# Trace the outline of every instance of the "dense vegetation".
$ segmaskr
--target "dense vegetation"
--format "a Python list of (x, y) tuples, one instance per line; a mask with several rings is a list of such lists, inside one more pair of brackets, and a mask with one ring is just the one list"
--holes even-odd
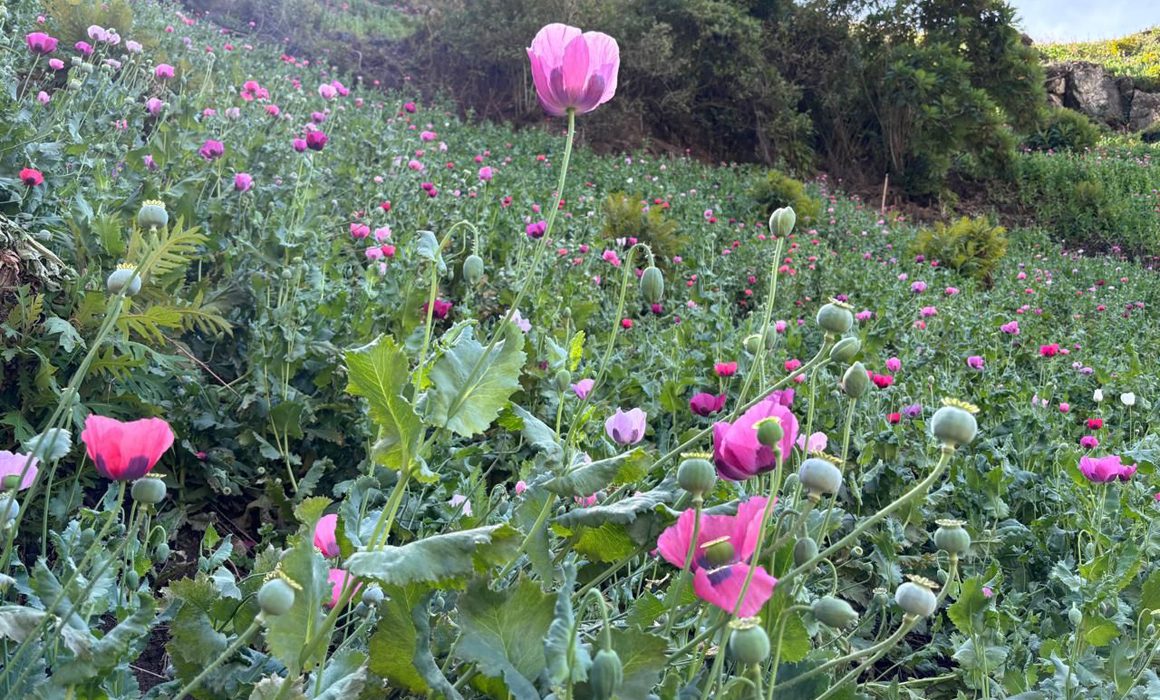
[[(1045, 230), (1006, 229), (980, 216), (925, 228), (845, 194), (831, 177), (803, 183), (753, 164), (713, 167), (683, 155), (598, 155), (574, 141), (567, 117), (525, 130), (459, 120), (452, 105), (420, 98), (417, 85), (391, 91), (160, 4), (19, 1), (0, 9), (0, 512), (0, 697), (103, 698), (569, 697), (574, 698), (1150, 698), (1160, 694), (1156, 509), (1158, 289), (1153, 261), (1123, 255), (1157, 250), (1150, 152), (1135, 144), (1088, 154), (1014, 154), (1010, 162), (1036, 191), (1010, 195), (1051, 223)], [(963, 97), (1005, 105), (1001, 84), (932, 43), (889, 45), (893, 63), (923, 76), (917, 51), (933, 53)], [(627, 33), (617, 94), (576, 123), (623, 117), (654, 90), (633, 79)], [(1085, 256), (1068, 244), (1097, 239), (1072, 220), (1089, 214), (1105, 256)], [(524, 55), (538, 24), (493, 49)], [(928, 6), (928, 32), (962, 30)], [(933, 169), (945, 144), (920, 125), (906, 133), (931, 140)]]
[(1160, 91), (1160, 31), (1156, 28), (1130, 35), (1101, 41), (1046, 44), (1038, 47), (1045, 58), (1052, 61), (1088, 61), (1100, 64), (1115, 74), (1131, 77), (1138, 88), (1150, 91)]

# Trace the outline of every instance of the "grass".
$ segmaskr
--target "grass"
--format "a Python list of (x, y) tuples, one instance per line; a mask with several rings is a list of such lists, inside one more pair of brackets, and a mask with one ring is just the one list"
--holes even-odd
[(1114, 74), (1132, 77), (1138, 89), (1149, 91), (1160, 90), (1160, 27), (1154, 27), (1137, 33), (1113, 39), (1088, 42), (1052, 43), (1041, 45), (1039, 49), (1045, 60), (1050, 62), (1087, 61), (1099, 64)]

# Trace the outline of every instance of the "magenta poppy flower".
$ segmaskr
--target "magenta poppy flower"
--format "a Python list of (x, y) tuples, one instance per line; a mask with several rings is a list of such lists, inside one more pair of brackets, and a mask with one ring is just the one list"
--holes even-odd
[(33, 32), (26, 35), (26, 46), (32, 52), (39, 55), (46, 55), (53, 52), (57, 48), (58, 40), (42, 32)]
[(895, 373), (901, 370), (901, 362), (899, 358), (895, 357), (892, 357), (886, 360), (885, 365), (888, 371)]
[(715, 395), (705, 392), (701, 392), (694, 395), (689, 401), (690, 409), (694, 414), (701, 416), (708, 416), (719, 412), (723, 409), (726, 402), (726, 394)]
[[(762, 497), (755, 497), (739, 505), (736, 516), (702, 515), (690, 568), (694, 576), (694, 592), (698, 597), (731, 613), (737, 606), (741, 591), (750, 570), (749, 562), (757, 548), (760, 527), (768, 501)], [(688, 509), (679, 516), (677, 522), (662, 532), (657, 543), (657, 552), (673, 566), (683, 567), (692, 540), (696, 515), (694, 509)], [(739, 612), (744, 616), (754, 615), (771, 596), (777, 581), (762, 567), (758, 566), (753, 571), (753, 577)], [(718, 553), (726, 561), (715, 564), (710, 561), (710, 553), (705, 544), (724, 545), (724, 551)]]
[(307, 143), (305, 139), (299, 138), (294, 138), (292, 141), (292, 146), (295, 151), (300, 153), (304, 152), (307, 148)]
[(152, 97), (145, 102), (145, 106), (147, 113), (153, 116), (159, 115), (164, 106), (164, 101), (156, 97)]
[(211, 139), (207, 139), (199, 149), (198, 153), (209, 162), (224, 155), (224, 143)]
[(571, 385), (571, 388), (576, 396), (582, 400), (586, 398), (591, 391), (595, 383), (593, 379), (589, 378), (585, 378)]
[(235, 174), (234, 180), (235, 190), (239, 192), (245, 192), (252, 188), (253, 182), (252, 176), (244, 172), (240, 172)]
[(613, 441), (621, 445), (630, 445), (639, 442), (643, 439), (646, 429), (647, 413), (639, 408), (634, 408), (629, 411), (625, 412), (618, 408), (615, 414), (609, 417), (605, 423), (606, 432)]
[(739, 365), (735, 362), (719, 362), (714, 364), (714, 371), (717, 376), (724, 378), (733, 376), (736, 372)]
[[(781, 396), (772, 395), (748, 410), (732, 424), (724, 421), (715, 423), (713, 427), (714, 461), (721, 476), (727, 480), (741, 481), (771, 470), (778, 466), (791, 451), (797, 439), (798, 421), (789, 409), (780, 403)], [(755, 424), (764, 418), (775, 418), (780, 422), (783, 432), (779, 452), (758, 442)]]
[(92, 459), (98, 472), (106, 478), (118, 481), (135, 480), (150, 472), (162, 455), (172, 446), (174, 439), (173, 431), (167, 422), (157, 417), (126, 422), (91, 414), (86, 419), (81, 438), (85, 445), (88, 456)]
[(43, 183), (44, 179), (42, 174), (40, 171), (30, 168), (25, 168), (20, 171), (18, 176), (24, 185), (28, 187), (34, 187)]
[(315, 151), (322, 151), (328, 141), (328, 138), (326, 134), (320, 131), (312, 131), (306, 134), (305, 143), (306, 147)]
[[(16, 490), (20, 491), (28, 488), (34, 483), (38, 473), (38, 461), (34, 456), (29, 464), (30, 456), (6, 451), (0, 451), (0, 491), (6, 491), (11, 489), (11, 484), (6, 482), (10, 479), (19, 479)], [(28, 463), (28, 470), (24, 470), (26, 463)], [(19, 478), (23, 472), (23, 478)]]
[(154, 74), (157, 79), (164, 80), (175, 78), (175, 68), (171, 65), (163, 63), (157, 65), (154, 70)]
[(314, 529), (313, 538), (314, 545), (325, 557), (336, 557), (340, 555), (340, 549), (336, 538), (337, 514), (328, 514), (319, 519)]
[(615, 93), (620, 60), (618, 43), (611, 36), (598, 32), (583, 32), (578, 28), (554, 22), (542, 28), (536, 35), (527, 51), (537, 95), (545, 111), (554, 116), (563, 116), (570, 110), (586, 114), (611, 99)]
[(968, 357), (966, 361), (967, 366), (976, 370), (981, 370), (984, 368), (985, 362), (983, 357), (976, 355)]
[(1081, 457), (1079, 467), (1082, 474), (1090, 481), (1097, 483), (1105, 483), (1117, 480), (1128, 481), (1137, 469), (1137, 464), (1123, 465), (1119, 456), (1111, 455), (1099, 458), (1085, 456)]
[(1081, 437), (1079, 442), (1080, 446), (1086, 449), (1096, 449), (1099, 445), (1099, 439), (1092, 435), (1085, 435)]

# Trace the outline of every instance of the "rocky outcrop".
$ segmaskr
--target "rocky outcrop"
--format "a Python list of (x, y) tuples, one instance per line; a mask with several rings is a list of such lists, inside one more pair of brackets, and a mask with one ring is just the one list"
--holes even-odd
[(1160, 120), (1160, 93), (1150, 93), (1136, 89), (1130, 77), (1113, 75), (1098, 64), (1080, 61), (1049, 64), (1046, 68), (1046, 86), (1049, 103), (1078, 111), (1113, 128), (1143, 131)]

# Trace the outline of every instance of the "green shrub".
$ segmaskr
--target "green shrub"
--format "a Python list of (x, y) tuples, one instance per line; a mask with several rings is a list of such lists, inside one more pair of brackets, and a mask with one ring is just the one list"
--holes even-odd
[(687, 243), (687, 238), (678, 232), (678, 223), (665, 216), (664, 210), (658, 207), (645, 207), (639, 194), (630, 195), (622, 192), (616, 192), (609, 195), (603, 204), (604, 220), (602, 236), (609, 241), (621, 238), (635, 237), (639, 242), (647, 244), (657, 258), (658, 266), (666, 262), (682, 252)]
[(1081, 112), (1063, 108), (1050, 109), (1043, 124), (1024, 139), (1024, 146), (1036, 150), (1059, 150), (1080, 151), (1096, 147), (1101, 135), (1101, 128)]
[(133, 11), (127, 0), (110, 0), (106, 2), (93, 2), (89, 0), (46, 0), (44, 6), (46, 15), (51, 18), (52, 26), (62, 44), (71, 45), (78, 41), (91, 41), (87, 33), (88, 27), (94, 25), (107, 29), (115, 29), (124, 38), (132, 37)]
[(932, 227), (919, 230), (914, 245), (915, 252), (937, 261), (941, 265), (978, 280), (990, 287), (992, 273), (1006, 252), (1008, 245), (1005, 228), (993, 224), (984, 217), (972, 218), (964, 217), (949, 225), (939, 221)]
[(758, 216), (767, 217), (777, 208), (791, 206), (794, 210), (800, 223), (807, 224), (817, 220), (821, 212), (821, 202), (809, 195), (803, 183), (776, 170), (770, 170), (767, 174), (755, 183), (748, 193), (756, 203)]

